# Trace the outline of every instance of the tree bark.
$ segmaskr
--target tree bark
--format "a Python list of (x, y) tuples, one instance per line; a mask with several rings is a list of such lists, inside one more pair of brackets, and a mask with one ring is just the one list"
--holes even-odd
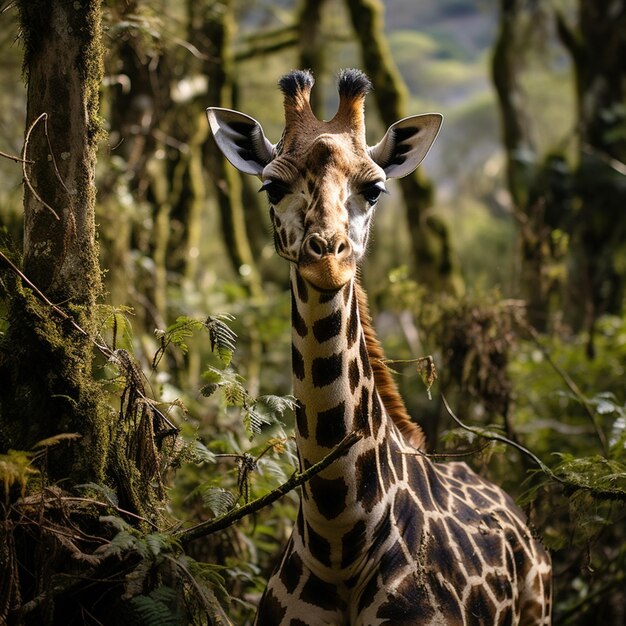
[[(247, 233), (242, 200), (242, 187), (239, 173), (229, 165), (211, 138), (204, 145), (205, 162), (216, 191), (217, 203), (222, 225), (222, 232), (228, 257), (235, 271), (242, 279), (253, 295), (260, 295), (262, 291), (256, 265), (253, 258)], [(222, 106), (228, 108), (232, 106), (232, 64), (230, 47), (233, 22), (231, 1), (222, 2), (218, 9), (213, 5), (204, 5), (194, 8), (194, 19), (201, 25), (204, 44), (202, 48), (206, 55), (203, 70), (208, 79), (208, 101), (211, 106)]]
[(578, 25), (570, 28), (563, 16), (557, 14), (558, 32), (572, 59), (575, 77), (579, 139), (578, 152), (578, 166), (575, 176), (575, 191), (580, 203), (571, 227), (572, 262), (569, 278), (570, 318), (576, 326), (592, 331), (597, 318), (604, 313), (621, 314), (625, 294), (626, 274), (622, 260), (625, 254), (626, 224), (624, 209), (626, 198), (624, 179), (626, 172), (626, 107), (626, 67), (624, 63), (626, 56), (626, 3), (606, 0), (588, 1), (579, 0)]
[[(400, 183), (406, 209), (406, 217), (411, 237), (416, 275), (419, 281), (436, 291), (450, 291), (457, 294), (463, 291), (463, 283), (451, 248), (447, 226), (432, 210), (434, 192), (432, 183), (419, 170), (401, 179)], [(359, 41), (364, 68), (375, 86), (374, 95), (382, 121), (388, 126), (406, 116), (406, 88), (400, 75), (394, 64), (384, 36), (383, 21), (383, 6), (380, 0), (346, 0), (354, 31)]]
[[(320, 30), (324, 0), (303, 0), (297, 19), (299, 36), (299, 68), (311, 70), (314, 76), (321, 76), (324, 68), (324, 51), (320, 36)], [(310, 100), (311, 109), (319, 119), (323, 119), (323, 95), (320, 89), (311, 91)]]
[(524, 108), (524, 97), (519, 77), (522, 48), (518, 33), (522, 8), (519, 0), (500, 0), (499, 30), (493, 53), (491, 71), (500, 109), (502, 136), (506, 157), (506, 179), (513, 209), (519, 228), (521, 259), (520, 290), (527, 303), (529, 322), (538, 329), (545, 329), (548, 320), (549, 302), (552, 285), (547, 269), (551, 261), (551, 225), (547, 223), (546, 213), (550, 213), (548, 188), (540, 188), (542, 179), (531, 131), (532, 126)]
[(66, 313), (59, 315), (19, 281), (10, 297), (9, 329), (0, 347), (0, 412), (2, 448), (30, 449), (37, 441), (66, 431), (82, 435), (77, 443), (60, 446), (49, 454), (48, 471), (53, 481), (69, 476), (78, 481), (97, 480), (103, 476), (108, 433), (98, 394), (91, 377), (94, 306), (102, 291), (95, 233), (95, 185), (96, 144), (102, 132), (98, 113), (100, 84), (102, 76), (101, 5), (99, 0), (76, 3), (65, 0), (19, 0), (18, 5), (25, 48), (24, 67), (28, 83), (25, 158), (34, 162), (25, 168), (23, 272), (39, 291)]

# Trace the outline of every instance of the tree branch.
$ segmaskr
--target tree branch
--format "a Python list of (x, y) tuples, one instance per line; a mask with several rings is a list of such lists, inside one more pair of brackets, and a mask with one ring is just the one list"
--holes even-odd
[(354, 431), (347, 435), (342, 440), (326, 457), (303, 472), (295, 472), (289, 480), (270, 492), (239, 508), (233, 510), (215, 519), (200, 523), (194, 526), (179, 532), (177, 537), (183, 545), (199, 538), (205, 537), (230, 526), (237, 521), (249, 515), (258, 511), (304, 483), (327, 467), (340, 457), (347, 453), (353, 444), (362, 438), (363, 433)]
[(476, 428), (468, 426), (461, 421), (454, 413), (447, 402), (443, 394), (442, 397), (443, 404), (451, 418), (463, 429), (474, 434), (484, 438), (501, 442), (514, 447), (533, 460), (539, 466), (540, 470), (552, 480), (561, 485), (567, 494), (580, 490), (589, 492), (591, 496), (600, 500), (609, 500), (626, 501), (626, 490), (619, 487), (613, 489), (595, 486), (580, 481), (564, 472), (564, 477), (558, 475), (554, 472), (535, 455), (523, 446), (495, 432), (482, 428)]
[[(27, 130), (24, 143), (23, 150), (22, 170), (24, 181), (30, 191), (37, 200), (52, 213), (57, 220), (60, 220), (58, 213), (47, 203), (42, 199), (33, 186), (26, 170), (26, 165), (33, 162), (27, 158), (27, 151), (29, 146), (30, 138), (34, 128), (42, 119), (47, 121), (48, 114), (44, 112), (34, 120)], [(46, 133), (46, 137), (49, 145), (49, 140)]]
[(487, 439), (503, 442), (514, 447), (532, 459), (540, 468), (543, 472), (560, 483), (564, 482), (552, 472), (549, 467), (544, 464), (537, 456), (521, 445), (511, 440), (504, 436), (489, 430), (483, 428), (471, 427), (463, 423), (453, 412), (446, 399), (442, 394), (441, 396), (445, 409), (453, 420), (463, 429), (474, 434)]
[(549, 353), (542, 343), (538, 332), (528, 323), (516, 314), (516, 321), (529, 335), (548, 363), (562, 379), (571, 392), (578, 400), (584, 409), (594, 429), (603, 451), (605, 458), (608, 454), (608, 444), (605, 434), (599, 426), (596, 421), (594, 412), (582, 391), (568, 373), (564, 370), (554, 361)]
[(3, 157), (14, 161), (20, 163), (25, 163), (32, 164), (35, 162), (31, 160), (26, 160), (9, 154), (2, 151), (0, 151), (0, 157)]

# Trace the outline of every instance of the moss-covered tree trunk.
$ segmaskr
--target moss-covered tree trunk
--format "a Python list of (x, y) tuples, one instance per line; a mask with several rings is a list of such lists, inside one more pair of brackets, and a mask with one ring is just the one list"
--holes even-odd
[[(451, 248), (448, 229), (445, 223), (432, 211), (433, 199), (433, 186), (419, 170), (400, 180), (409, 231), (411, 236), (416, 275), (419, 281), (436, 291), (447, 290), (457, 293), (463, 290), (463, 283)], [(383, 6), (380, 0), (346, 0), (354, 31), (360, 44), (364, 69), (376, 87), (373, 93), (382, 120), (387, 127), (406, 115), (406, 88), (395, 66), (384, 35), (383, 20)]]
[[(297, 17), (299, 41), (299, 67), (311, 70), (315, 76), (321, 76), (324, 69), (324, 48), (321, 38), (320, 30), (324, 0), (303, 0)], [(311, 108), (318, 118), (323, 119), (323, 104), (322, 91), (318, 89), (311, 92), (310, 100)]]
[(521, 7), (518, 0), (500, 0), (499, 30), (492, 56), (492, 78), (498, 99), (501, 119), (502, 137), (506, 155), (506, 169), (507, 185), (519, 227), (521, 255), (521, 275), (520, 280), (522, 295), (527, 299), (529, 319), (534, 326), (544, 327), (547, 316), (547, 288), (544, 271), (546, 251), (541, 206), (540, 202), (532, 203), (530, 199), (536, 167), (536, 153), (530, 133), (531, 126), (523, 106), (524, 100), (519, 78), (522, 50), (518, 35)]
[(558, 32), (572, 59), (576, 86), (578, 145), (578, 166), (575, 177), (575, 190), (579, 200), (571, 231), (572, 251), (569, 280), (570, 316), (575, 325), (592, 329), (597, 317), (605, 313), (620, 314), (623, 310), (626, 281), (625, 259), (626, 253), (626, 187), (624, 180), (626, 169), (626, 45), (626, 2), (578, 0), (578, 25), (571, 26), (562, 15), (558, 15)]
[[(261, 294), (261, 289), (257, 268), (253, 258), (247, 233), (242, 200), (242, 186), (240, 176), (227, 162), (211, 138), (205, 144), (205, 156), (207, 169), (215, 187), (225, 246), (231, 264), (253, 294)], [(201, 22), (205, 40), (206, 59), (203, 70), (209, 81), (208, 92), (208, 105), (228, 107), (232, 107), (232, 64), (231, 43), (232, 31), (234, 27), (231, 0), (218, 4), (196, 4), (196, 19)]]
[(103, 473), (108, 435), (91, 376), (94, 306), (101, 289), (94, 221), (96, 145), (101, 129), (98, 113), (98, 94), (102, 76), (101, 11), (100, 0), (77, 2), (69, 0), (22, 0), (18, 2), (25, 53), (24, 68), (28, 83), (25, 158), (33, 162), (27, 166), (24, 193), (24, 227), (23, 272), (57, 309), (50, 307), (23, 282), (16, 281), (9, 312), (10, 328), (0, 347), (0, 411), (2, 448), (28, 449), (41, 439), (62, 433), (79, 433), (81, 439), (50, 454), (48, 470), (53, 479), (98, 480)]

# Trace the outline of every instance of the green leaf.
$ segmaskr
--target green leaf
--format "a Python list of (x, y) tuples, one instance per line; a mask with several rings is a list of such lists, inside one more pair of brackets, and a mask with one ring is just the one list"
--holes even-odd
[(215, 517), (218, 517), (225, 514), (235, 506), (236, 502), (236, 498), (231, 492), (221, 488), (210, 488), (205, 490), (201, 494), (202, 500), (205, 506), (211, 510)]
[(83, 437), (78, 433), (61, 433), (39, 441), (33, 447), (33, 449), (52, 447), (64, 441), (74, 441)]
[(98, 548), (95, 552), (104, 556), (110, 556), (114, 555), (119, 556), (135, 548), (136, 542), (136, 537), (125, 529), (116, 534), (114, 538), (107, 544)]
[(236, 348), (236, 342), (237, 336), (226, 323), (234, 320), (235, 318), (228, 314), (224, 314), (216, 316), (209, 316), (203, 324), (208, 329), (211, 345), (211, 351), (217, 351), (218, 357), (225, 367), (229, 366), (234, 352)]
[(243, 424), (249, 439), (252, 440), (255, 434), (257, 434), (261, 432), (263, 425), (268, 425), (274, 422), (262, 413), (256, 410), (256, 404), (246, 408), (243, 419)]
[(9, 450), (6, 454), (0, 454), (0, 479), (3, 484), (5, 494), (9, 492), (10, 488), (14, 485), (18, 484), (23, 492), (30, 477), (35, 475), (39, 472), (30, 465), (33, 453), (24, 451)]
[(297, 399), (293, 396), (263, 395), (265, 396), (259, 396), (256, 400), (256, 405), (261, 404), (267, 407), (268, 411), (275, 415), (283, 415), (287, 411), (295, 411), (297, 404)]
[(137, 595), (130, 600), (130, 604), (137, 619), (142, 626), (169, 626), (178, 625), (185, 622), (177, 609), (178, 594), (174, 589), (161, 585), (155, 589), (148, 595)]
[(119, 501), (115, 490), (107, 486), (91, 482), (89, 483), (81, 484), (76, 486), (77, 489), (82, 489), (86, 491), (93, 491), (102, 495), (108, 503), (115, 507), (119, 507)]
[(230, 382), (224, 384), (222, 387), (225, 401), (227, 406), (238, 407), (242, 407), (247, 396), (247, 393), (243, 387), (239, 382)]

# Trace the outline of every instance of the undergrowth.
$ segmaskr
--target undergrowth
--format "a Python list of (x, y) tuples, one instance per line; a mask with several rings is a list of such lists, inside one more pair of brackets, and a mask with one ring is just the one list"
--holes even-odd
[[(0, 456), (2, 526), (0, 530), (0, 568), (3, 572), (0, 588), (0, 622), (11, 624), (210, 624), (218, 626), (248, 622), (264, 583), (260, 574), (288, 531), (292, 496), (274, 507), (284, 520), (278, 524), (264, 511), (255, 511), (221, 532), (201, 529), (193, 541), (185, 540), (186, 528), (229, 515), (287, 481), (297, 464), (292, 441), (285, 434), (281, 420), (294, 406), (294, 398), (271, 395), (253, 397), (233, 365), (237, 337), (229, 325), (234, 318), (223, 314), (199, 320), (181, 316), (170, 327), (156, 331), (157, 348), (150, 367), (143, 367), (133, 353), (128, 310), (102, 306), (95, 345), (101, 357), (95, 375), (109, 402), (111, 443), (106, 481), (72, 485), (71, 480), (51, 483), (46, 469), (47, 452), (68, 445), (80, 436), (66, 432), (37, 443), (29, 450), (8, 450)], [(188, 341), (206, 332), (214, 355), (204, 370), (204, 384), (189, 410), (181, 399), (160, 400), (154, 386), (163, 357), (174, 350), (185, 356)], [(202, 423), (207, 417), (217, 425), (214, 438), (207, 439)]]

